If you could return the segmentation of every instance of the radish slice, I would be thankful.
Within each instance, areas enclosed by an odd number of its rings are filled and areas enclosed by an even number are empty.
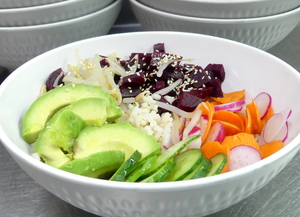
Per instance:
[[[246,145],[238,145],[240,146],[236,146],[230,150],[230,156],[229,167],[229,171],[233,171],[234,170],[239,169],[257,162],[261,160],[262,159],[260,153],[254,148],[250,146]]]
[[[207,128],[208,121],[208,117],[205,115],[201,115],[199,122],[199,125],[201,130],[200,134],[201,132],[201,135],[205,135],[204,134]]]
[[[275,140],[273,139],[277,136],[284,126],[287,120],[291,114],[291,110],[290,109],[286,109],[282,111],[282,112],[274,114],[265,124],[262,130],[261,136],[265,142],[266,143],[268,143]],[[261,144],[261,141],[259,141],[259,144]]]
[[[269,94],[265,92],[261,92],[261,93],[257,95],[254,99],[255,102],[258,108],[260,116],[261,119],[265,117],[270,108],[272,103],[272,99],[270,95]]]
[[[283,142],[285,142],[288,137],[288,123],[287,120],[281,129],[278,133],[273,139],[273,141],[280,140]]]
[[[208,134],[205,142],[210,142],[217,141],[221,143],[222,143],[225,137],[225,132],[223,124],[220,122],[215,122],[217,123],[213,124]]]
[[[233,110],[231,111],[237,110],[241,110],[244,105],[245,105],[245,101],[244,100],[240,100],[238,101],[237,101],[229,103],[218,105],[214,106],[215,111],[224,110]]]
[[[199,149],[201,145],[201,140],[202,140],[201,136],[198,138],[200,139],[195,140],[189,144],[186,148],[187,149]],[[188,135],[189,137],[192,136],[196,135],[201,135],[201,130],[198,126],[194,126]],[[180,141],[184,139],[184,138],[183,134],[180,134]]]

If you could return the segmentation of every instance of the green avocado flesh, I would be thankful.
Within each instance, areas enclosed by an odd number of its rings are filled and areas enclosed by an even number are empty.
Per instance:
[[[72,148],[76,138],[81,130],[86,126],[84,120],[73,112],[67,109],[58,112],[47,122],[45,127],[40,133],[38,137],[34,146],[35,153],[38,153],[45,163],[54,167],[59,167],[64,164],[71,160],[69,155],[67,154]]]
[[[38,98],[30,107],[25,114],[23,119],[22,126],[22,136],[26,142],[31,143],[35,142],[39,134],[42,130],[49,119],[55,112],[71,103],[80,99],[92,97],[104,99],[107,103],[107,121],[110,122],[118,118],[122,115],[122,111],[116,104],[115,100],[110,94],[99,88],[91,85],[83,84],[71,84],[69,85],[64,85],[53,89],[47,92]]]
[[[84,158],[96,152],[102,151],[113,150],[122,150],[125,154],[125,161],[137,150],[142,154],[141,160],[152,156],[161,152],[161,146],[157,142],[153,136],[149,136],[144,132],[134,127],[130,124],[125,122],[118,122],[113,124],[105,124],[101,127],[96,127],[88,126],[83,129],[79,134],[74,145],[74,159]]]
[[[109,150],[111,151],[106,151],[95,153],[87,157],[79,159],[74,160],[63,165],[59,168],[59,169],[72,173],[93,178],[105,178],[110,177],[112,173],[113,173],[123,164],[125,156],[123,152],[122,151],[114,150]]]

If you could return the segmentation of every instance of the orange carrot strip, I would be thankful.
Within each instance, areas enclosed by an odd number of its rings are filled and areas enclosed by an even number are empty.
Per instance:
[[[213,115],[214,113],[214,106],[210,104],[211,103],[207,101],[202,103],[204,103],[204,105],[202,104],[203,105],[199,108],[202,110],[202,115],[207,115],[208,119],[207,126],[203,135],[202,136],[202,142],[205,141],[206,138],[211,127]]]
[[[223,93],[223,97],[211,97],[213,100],[219,103],[223,104],[232,102],[242,100],[244,100],[245,96],[245,90],[239,90],[241,91],[236,91],[228,93]]]
[[[243,132],[239,127],[233,124],[223,121],[216,120],[212,120],[212,125],[217,122],[221,122],[224,128],[225,134],[226,136],[230,136]]]
[[[236,112],[236,113],[241,119],[243,123],[242,132],[245,132],[246,126],[246,116],[239,112]]]
[[[243,129],[244,127],[243,119],[240,116],[233,112],[224,110],[220,110],[220,111],[215,112],[213,116],[213,120],[217,120],[226,122],[237,126],[238,128]]]
[[[267,143],[263,145],[261,145],[260,150],[262,158],[263,159],[273,154],[278,151],[282,148],[284,147],[284,143],[280,140],[276,140],[278,141],[273,141],[269,143]]]
[[[246,105],[246,115],[249,116],[247,115],[251,116],[246,118],[249,122],[251,119],[251,124],[252,124],[250,132],[247,133],[258,134],[260,134],[263,126],[263,123],[261,121],[259,111],[257,106],[254,100],[252,100],[252,102]]]

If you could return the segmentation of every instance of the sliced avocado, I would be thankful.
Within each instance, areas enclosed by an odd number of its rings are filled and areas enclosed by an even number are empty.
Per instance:
[[[39,133],[38,137],[34,146],[34,151],[42,158],[45,163],[54,167],[59,167],[64,164],[70,161],[69,154],[72,148],[76,138],[81,130],[86,126],[84,120],[79,116],[73,112],[66,109],[58,112],[47,122],[45,128]]]
[[[63,108],[63,109],[67,109],[72,111],[82,118],[85,121],[86,125],[101,126],[104,124],[107,118],[107,101],[101,98],[84,98],[73,102],[69,105]]]
[[[110,150],[122,150],[125,154],[125,161],[132,155],[134,151],[138,150],[142,155],[141,161],[145,159],[161,152],[161,147],[158,143],[153,136],[149,136],[144,132],[134,127],[130,124],[126,122],[119,122],[111,124],[105,124],[100,127],[96,127],[88,126],[83,129],[79,134],[75,142],[74,147],[74,159],[84,158],[95,152]]]
[[[59,169],[72,173],[89,177],[96,178],[105,178],[109,177],[113,173],[123,164],[125,155],[122,151],[115,150],[111,150],[109,151],[97,152],[87,157],[71,161],[59,167]]]
[[[22,135],[25,141],[29,143],[35,142],[37,138],[40,131],[44,128],[45,124],[54,113],[60,109],[70,104],[70,103],[83,98],[94,97],[101,98],[107,101],[108,105],[107,114],[108,114],[107,121],[110,122],[120,117],[122,113],[121,109],[117,106],[115,101],[113,97],[109,94],[103,90],[97,87],[91,85],[85,84],[70,84],[68,85],[64,85],[53,89],[47,92],[37,99],[30,107],[25,114],[23,119],[22,126]]]

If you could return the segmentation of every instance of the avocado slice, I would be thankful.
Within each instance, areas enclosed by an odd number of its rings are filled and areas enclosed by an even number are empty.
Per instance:
[[[112,150],[108,151],[104,151],[95,153],[87,157],[71,161],[59,167],[59,169],[72,173],[93,178],[105,178],[109,177],[123,164],[125,156],[123,152],[121,151],[115,150]]]
[[[92,85],[84,84],[71,84],[67,85],[64,85],[53,89],[47,92],[38,98],[30,107],[26,112],[23,119],[22,126],[22,136],[25,141],[29,143],[35,142],[41,130],[44,128],[45,124],[54,113],[60,109],[68,105],[72,102],[76,101],[83,98],[94,97],[101,98],[107,101],[108,105],[107,112],[107,121],[110,122],[115,120],[122,115],[122,111],[117,105],[114,99],[110,94],[99,88]]]
[[[78,135],[81,130],[86,126],[84,120],[79,116],[70,110],[64,109],[55,114],[46,124],[45,128],[41,131],[34,145],[34,150],[42,159],[45,163],[54,167],[59,167],[64,164],[71,160],[69,154],[73,146],[75,139]]]
[[[85,121],[86,125],[101,126],[104,124],[107,118],[107,108],[108,106],[107,101],[101,98],[84,98],[73,102],[69,105],[63,108],[63,109],[67,109],[72,111],[82,118]]]
[[[92,154],[100,151],[113,150],[122,150],[125,154],[125,160],[129,159],[129,158],[137,149],[142,155],[140,162],[148,158],[161,152],[161,147],[158,143],[153,136],[149,136],[144,132],[134,127],[130,124],[126,122],[118,122],[111,124],[105,124],[100,127],[87,126],[80,132],[75,142],[74,147],[74,159],[84,158]]]

